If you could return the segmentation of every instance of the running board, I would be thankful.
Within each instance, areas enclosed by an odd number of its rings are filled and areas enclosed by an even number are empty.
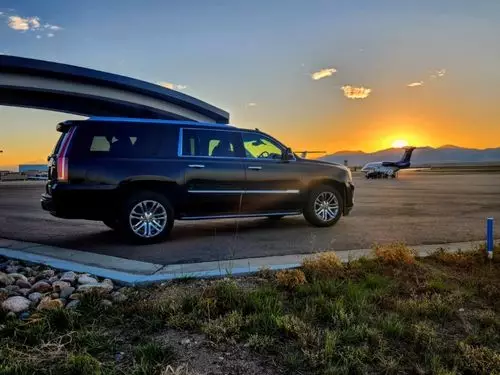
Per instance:
[[[178,219],[180,220],[195,220],[216,219],[220,219],[243,218],[255,218],[259,217],[282,216],[294,216],[303,214],[299,210],[294,212],[276,212],[272,213],[252,214],[234,214],[224,215],[202,216],[183,216]]]

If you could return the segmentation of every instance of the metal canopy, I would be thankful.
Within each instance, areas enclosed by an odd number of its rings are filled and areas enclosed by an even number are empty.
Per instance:
[[[37,108],[88,116],[106,116],[196,121],[225,124],[229,122],[229,115],[226,111],[187,95],[161,86],[124,76],[71,65],[6,55],[0,55],[0,105]]]

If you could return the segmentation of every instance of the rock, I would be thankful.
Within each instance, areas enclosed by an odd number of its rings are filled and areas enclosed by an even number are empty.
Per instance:
[[[80,285],[77,289],[77,292],[85,292],[94,291],[111,292],[113,289],[113,287],[107,283],[99,283],[94,283]]]
[[[19,318],[24,321],[29,319],[30,317],[30,313],[28,312],[24,312],[20,314]]]
[[[31,290],[30,288],[22,288],[20,289],[19,289],[18,293],[23,296],[25,296],[25,297],[29,295]]]
[[[60,292],[62,289],[67,288],[71,286],[70,283],[63,281],[55,281],[52,285],[54,292]]]
[[[13,296],[15,297],[10,297],[2,303],[2,308],[8,311],[12,312],[17,313],[25,311],[29,309],[31,303],[30,302],[27,298],[19,296]]]
[[[114,288],[114,284],[113,284],[112,280],[108,279],[104,279],[102,282],[103,284],[107,284],[111,286],[113,288]]]
[[[180,345],[189,345],[191,342],[192,341],[188,338],[184,338],[186,339],[182,339],[180,343],[182,344]]]
[[[16,280],[16,281],[21,280],[22,280],[26,282],[28,281],[26,277],[22,274],[18,273],[12,273],[8,275]]]
[[[68,298],[72,295],[76,288],[69,286],[68,287],[62,288],[60,292],[60,297],[63,298],[67,299]]]
[[[71,300],[79,300],[81,298],[81,294],[77,293],[74,293],[70,295],[69,298]]]
[[[4,288],[0,288],[0,302],[2,302],[7,299],[9,295],[9,291]]]
[[[127,296],[119,292],[113,292],[111,295],[112,300],[117,303],[121,303],[127,300]]]
[[[44,297],[40,302],[37,308],[37,310],[53,310],[61,308],[65,307],[64,306],[61,300],[57,299],[50,299],[50,297]]]
[[[32,276],[33,272],[33,270],[29,267],[25,267],[22,272],[28,277]]]
[[[32,290],[36,292],[45,293],[51,291],[52,291],[52,286],[48,283],[44,281],[38,281],[32,286]]]
[[[117,362],[121,362],[123,360],[125,353],[123,352],[119,352],[115,354],[115,361]]]
[[[105,299],[104,300],[100,300],[102,301],[100,302],[103,307],[108,308],[112,306],[114,304],[110,301]]]
[[[0,272],[0,287],[3,287],[11,285],[14,283],[15,279],[9,275],[6,274],[2,272]]]
[[[36,278],[34,277],[29,277],[28,280],[29,283],[32,284],[36,283]]]
[[[11,265],[11,266],[6,267],[5,271],[10,274],[13,273],[17,273],[19,269],[19,266],[15,265]]]
[[[61,276],[60,280],[63,281],[71,283],[74,283],[76,280],[77,276],[75,272],[71,271],[67,272],[66,272]]]
[[[78,279],[78,283],[82,285],[89,284],[96,284],[98,283],[97,279],[94,278],[89,276],[90,275],[83,274],[85,275],[81,275]]]
[[[34,292],[34,293],[29,294],[28,299],[32,302],[36,304],[37,303],[41,300],[42,296],[42,294],[38,292]]]
[[[18,296],[20,288],[16,285],[10,285],[5,287],[5,288],[8,292],[10,297],[11,296]]]
[[[54,276],[55,275],[55,271],[51,269],[48,269],[43,271],[42,270],[41,274],[43,277],[48,279]]]
[[[9,312],[8,312],[6,317],[8,318],[6,319],[15,319],[16,317],[16,313],[15,313],[11,311]]]
[[[72,300],[74,301],[70,301],[66,306],[66,309],[75,309],[79,306],[80,302],[79,300]]]
[[[20,288],[22,289],[25,288],[29,289],[31,288],[31,284],[26,280],[19,279],[16,281],[16,285]]]
[[[54,299],[58,299],[59,297],[59,293],[55,293],[55,292],[51,294],[51,298]]]
[[[50,284],[54,284],[52,283],[59,281],[59,278],[56,276],[52,276],[54,277],[50,277],[48,281],[49,281]]]

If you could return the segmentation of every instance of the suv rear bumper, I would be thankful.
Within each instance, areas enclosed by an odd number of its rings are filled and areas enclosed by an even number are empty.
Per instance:
[[[51,196],[47,194],[42,194],[41,201],[41,205],[43,210],[48,211],[53,214],[55,214],[55,206],[53,200]]]
[[[346,190],[344,208],[344,214],[345,216],[349,215],[354,205],[354,192],[355,188],[353,184],[349,182],[349,183],[346,184]]]

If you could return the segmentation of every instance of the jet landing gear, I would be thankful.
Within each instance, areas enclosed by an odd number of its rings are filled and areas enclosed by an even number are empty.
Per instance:
[[[366,178],[369,179],[395,179],[397,176],[397,174],[395,173],[381,172],[373,172],[365,175]]]

